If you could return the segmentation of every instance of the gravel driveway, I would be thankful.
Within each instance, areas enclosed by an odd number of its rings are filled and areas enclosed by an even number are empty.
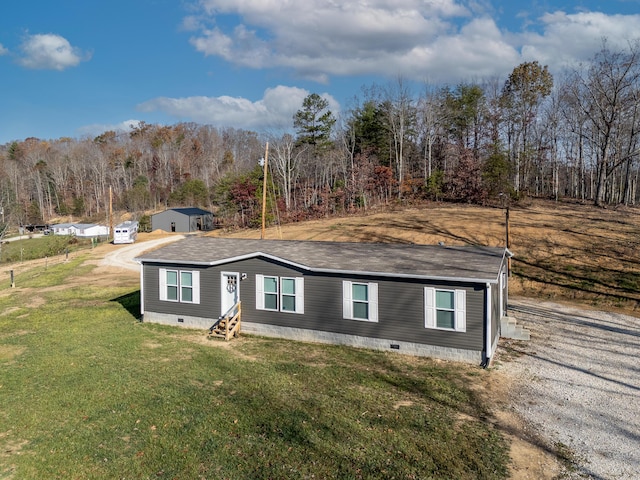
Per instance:
[[[139,242],[129,245],[119,246],[114,250],[107,254],[100,262],[101,265],[122,268],[140,272],[140,265],[132,259],[148,250],[154,249],[159,246],[185,238],[185,235],[172,235],[158,239]]]
[[[554,303],[525,299],[510,301],[510,315],[531,332],[531,341],[512,344],[516,350],[522,350],[524,354],[499,366],[504,373],[516,379],[517,388],[513,395],[513,407],[537,433],[552,444],[566,446],[574,453],[577,466],[569,478],[622,479],[640,479],[640,319],[622,314],[580,309]]]

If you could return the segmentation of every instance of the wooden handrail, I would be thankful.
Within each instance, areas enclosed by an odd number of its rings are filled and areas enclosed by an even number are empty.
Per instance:
[[[226,322],[225,327],[225,340],[229,340],[231,336],[235,336],[236,333],[239,333],[240,329],[241,319],[241,303],[242,302],[238,301],[236,314]],[[237,321],[230,330],[229,325],[232,324],[237,320]],[[231,311],[235,310],[233,307]]]
[[[224,315],[220,316],[216,322],[210,327],[209,331],[210,335],[219,325],[221,321],[225,320],[224,336],[227,341],[233,336],[237,335],[240,331],[241,325],[241,302],[239,301],[231,307]]]

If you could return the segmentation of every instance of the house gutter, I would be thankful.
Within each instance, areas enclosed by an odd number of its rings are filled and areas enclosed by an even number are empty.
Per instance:
[[[140,273],[140,315],[144,315],[145,310],[144,305],[144,266],[141,264],[139,269]]]
[[[485,306],[486,304],[485,321],[485,350],[486,354],[482,364],[482,368],[487,368],[490,363],[492,355],[492,348],[491,327],[492,323],[491,318],[492,305],[491,304],[491,283],[487,282],[485,291],[486,297]]]

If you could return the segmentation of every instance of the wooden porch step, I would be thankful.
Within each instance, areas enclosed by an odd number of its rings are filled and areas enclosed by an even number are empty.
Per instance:
[[[227,321],[223,320],[212,330],[209,331],[209,336],[213,336],[226,339],[227,325]],[[229,323],[228,331],[233,332],[233,337],[237,337],[239,329],[234,331],[235,327],[240,323],[240,319],[236,319],[236,320]]]

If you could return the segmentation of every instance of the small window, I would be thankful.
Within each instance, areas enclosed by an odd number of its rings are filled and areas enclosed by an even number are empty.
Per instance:
[[[424,293],[425,297],[425,328],[429,328],[458,331],[462,332],[466,331],[466,291],[461,289],[452,290],[448,289],[437,289],[429,287],[425,287]]]
[[[272,277],[264,276],[264,308],[267,310],[278,310],[278,281],[277,277]]]
[[[343,283],[343,317],[347,319],[378,322],[378,310],[377,287],[377,283],[368,283],[345,281]]]
[[[178,301],[178,271],[166,270],[166,284],[167,300],[172,301]]]
[[[184,302],[192,302],[193,298],[193,293],[192,272],[182,271],[180,274],[180,279],[181,295],[180,300]]]
[[[258,274],[256,277],[256,309],[261,310],[267,310],[303,314],[304,312],[304,279],[301,277],[287,277],[267,276]]]
[[[296,297],[295,278],[281,278],[281,305],[283,311],[296,312]]]
[[[369,288],[367,284],[363,284],[353,283],[352,286],[353,314],[353,318],[359,319],[368,320],[369,316],[369,310],[368,306],[369,302],[369,297],[368,292]]]

